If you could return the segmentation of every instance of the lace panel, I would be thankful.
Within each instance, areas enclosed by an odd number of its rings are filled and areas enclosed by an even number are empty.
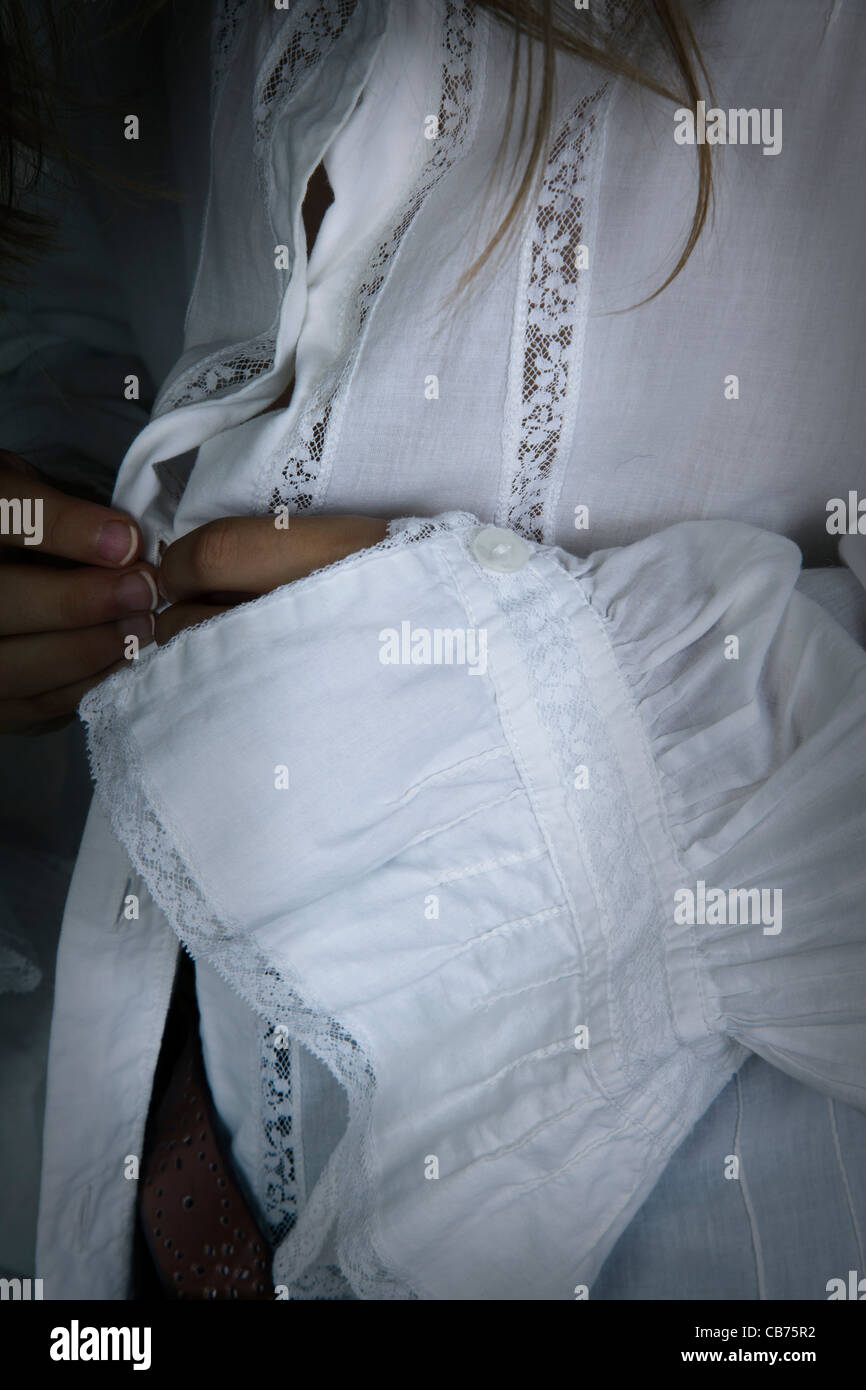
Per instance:
[[[670,1020],[662,943],[657,928],[657,903],[648,886],[654,883],[653,867],[633,813],[624,771],[610,738],[603,711],[597,705],[569,622],[556,613],[556,601],[543,575],[528,564],[517,576],[486,575],[523,657],[536,707],[547,729],[567,795],[568,812],[600,913],[604,913],[609,965],[616,979],[608,995],[618,1091],[625,1079],[635,1095],[645,1095],[649,1086],[667,1102],[686,1076],[699,1091],[701,1063],[689,1053],[678,1051]],[[593,750],[587,769],[592,791],[577,788],[575,768],[584,761],[586,749]],[[596,1074],[597,1083],[610,1099],[610,1077]],[[621,1093],[615,1101],[630,1113],[630,1096]]]
[[[543,423],[552,421],[567,388],[567,352],[573,331],[567,320],[578,273],[569,274],[582,233],[582,197],[575,192],[594,129],[596,113],[586,114],[606,91],[606,83],[579,104],[554,143],[537,215],[530,286],[535,287],[534,318],[528,326],[523,369],[523,437],[508,524],[540,540],[534,521],[539,516],[559,433]],[[356,297],[357,336],[362,331],[395,254],[429,192],[454,161],[465,139],[472,83],[471,58],[473,14],[469,5],[447,2],[439,125],[441,135],[400,221],[373,256]],[[292,1094],[292,1047],[275,1048],[279,1016],[269,1006],[287,987],[270,972],[258,980],[256,995],[260,1021],[264,1115],[263,1196],[269,1231],[275,1243],[284,1241],[298,1221],[298,1186],[293,1145]],[[256,160],[261,169],[278,112],[296,91],[298,83],[342,32],[358,0],[339,0],[334,14],[321,5],[304,14],[305,24],[269,71],[256,105]],[[275,329],[225,355],[224,349],[195,364],[159,403],[154,415],[231,391],[273,368]],[[309,412],[302,427],[304,446],[282,466],[286,489],[274,488],[269,502],[302,511],[313,507],[333,403],[349,377],[358,343],[324,403]],[[291,1298],[335,1299],[353,1297],[337,1266],[312,1266],[290,1284]],[[245,0],[225,0],[214,37],[216,84],[223,80]],[[391,531],[385,545],[428,538],[437,524],[419,519],[401,523],[402,532]],[[384,1292],[393,1283],[382,1269],[373,1276],[374,1297],[412,1297],[411,1291]],[[298,1029],[296,1015],[290,1029],[294,1037],[309,1037]],[[555,274],[562,276],[558,291],[550,292]]]
[[[414,1292],[393,1279],[376,1255],[369,1230],[372,1193],[365,1142],[375,1085],[375,1074],[358,1044],[342,1026],[299,993],[292,980],[278,971],[250,942],[236,925],[214,915],[172,840],[150,805],[139,774],[129,775],[136,758],[125,733],[121,713],[97,716],[98,730],[91,730],[90,751],[91,768],[107,813],[136,868],[184,946],[194,958],[203,957],[269,1027],[279,1027],[298,1039],[328,1066],[346,1088],[349,1101],[349,1122],[332,1170],[342,1198],[341,1215],[352,1218],[352,1253],[344,1273],[365,1300],[414,1299]],[[306,1297],[319,1276],[313,1259],[297,1258],[290,1238],[279,1245],[274,1260],[274,1282],[288,1285],[290,1297]],[[272,1136],[276,1149],[280,1145],[281,1111],[278,1107]],[[103,687],[88,707],[92,715],[102,707]],[[307,1232],[306,1249],[317,1247],[316,1233]],[[286,1208],[286,1222],[290,1233],[295,1224]],[[285,1165],[287,1149],[282,1143],[281,1156]],[[328,1232],[322,1227],[317,1235],[321,1241]]]
[[[426,539],[440,532],[444,529],[441,521],[433,518],[408,517],[393,520],[388,523],[385,540],[379,543],[379,548],[388,548],[399,544],[412,543]],[[462,514],[444,514],[448,516]]]
[[[268,166],[270,142],[278,119],[297,91],[302,78],[323,62],[355,11],[358,0],[315,0],[305,6],[295,5],[284,21],[292,27],[287,44],[279,32],[275,44],[277,59],[265,64],[266,75],[258,83],[254,101],[254,159],[263,207],[269,205]],[[271,371],[274,365],[279,307],[273,324],[256,338],[224,347],[191,365],[160,392],[153,408],[153,419],[200,401],[222,397]],[[211,113],[212,121],[225,77],[230,67],[241,23],[247,12],[250,0],[222,0],[214,25],[212,44],[214,72]]]
[[[334,1018],[301,994],[289,972],[280,972],[238,925],[212,911],[182,856],[182,851],[153,809],[134,747],[125,730],[124,699],[114,700],[120,672],[89,692],[78,707],[87,729],[88,759],[97,794],[116,834],[154,899],[190,956],[205,959],[258,1017],[266,1120],[263,1138],[264,1190],[261,1195],[273,1237],[279,1243],[274,1259],[274,1282],[286,1285],[291,1299],[348,1299],[355,1295],[364,1300],[416,1300],[416,1292],[389,1273],[377,1255],[370,1230],[374,1191],[366,1153],[376,1079],[368,1058],[351,1034]],[[272,1041],[277,1031],[305,1046],[330,1069],[347,1094],[349,1123],[319,1182],[338,1196],[338,1209],[321,1202],[300,1238],[292,1113],[292,1049],[275,1048]],[[426,539],[432,531],[472,522],[459,513],[448,513],[433,522],[412,518],[378,544],[380,548],[392,548]],[[346,1231],[344,1268],[315,1262],[336,1214]],[[358,557],[351,555],[329,568],[349,567]]]
[[[357,0],[333,0],[329,5],[320,1],[303,9],[298,7],[289,43],[283,47],[276,61],[266,69],[267,75],[258,85],[255,106],[255,147],[257,161],[264,161],[277,118],[287,102],[294,96],[301,78],[321,62],[343,32],[357,5]]]
[[[236,41],[241,21],[251,0],[219,0],[214,19],[211,40],[211,123],[217,107],[222,90],[225,77],[231,65]]]
[[[260,1132],[262,1185],[261,1198],[272,1244],[277,1246],[295,1225],[299,1207],[298,1176],[294,1144],[293,1099],[293,1076],[296,1057],[296,1043],[276,1024],[259,1020],[259,1053],[261,1060],[261,1105],[264,1118]]]
[[[472,68],[471,64],[475,15],[473,7],[465,0],[447,0],[442,45],[441,96],[439,110],[439,137],[397,225],[375,251],[355,296],[354,311],[355,332],[349,354],[337,376],[310,406],[299,425],[300,443],[295,442],[289,456],[279,465],[282,482],[276,484],[262,502],[273,511],[286,506],[292,511],[311,511],[324,483],[321,466],[329,425],[336,402],[349,378],[360,348],[363,329],[398,249],[429,193],[452,165],[465,142],[471,115]]]
[[[236,352],[227,358],[222,350],[196,362],[195,366],[182,374],[158,399],[154,408],[154,418],[185,406],[223,395],[270,371],[274,361],[276,333],[273,328],[259,338],[239,346]]]
[[[508,487],[499,504],[497,522],[539,543],[545,540],[544,512],[552,505],[550,477],[563,445],[567,410],[574,400],[577,371],[576,332],[581,304],[589,290],[578,262],[578,250],[583,241],[592,186],[586,170],[602,106],[611,85],[607,80],[577,104],[558,133],[550,150],[528,255],[528,268],[520,278],[526,285],[526,301],[522,312],[524,331],[511,362],[504,457],[511,476],[503,480]]]

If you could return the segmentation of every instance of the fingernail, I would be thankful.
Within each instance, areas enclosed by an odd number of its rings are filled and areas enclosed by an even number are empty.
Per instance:
[[[101,558],[123,565],[129,562],[137,548],[138,538],[134,527],[129,523],[117,521],[108,521],[101,529],[97,542],[97,551]]]
[[[152,614],[139,614],[122,620],[119,624],[123,638],[134,636],[138,639],[139,646],[146,646],[153,640],[155,631],[155,619]]]
[[[115,589],[116,598],[123,608],[131,612],[144,609],[153,610],[159,606],[160,599],[155,582],[147,571],[141,570],[125,575],[116,582]]]

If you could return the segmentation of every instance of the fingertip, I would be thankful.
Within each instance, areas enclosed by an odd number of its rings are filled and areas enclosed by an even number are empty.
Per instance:
[[[96,550],[101,559],[120,567],[127,565],[134,557],[138,550],[140,539],[137,528],[133,523],[113,519],[103,524],[97,537]]]

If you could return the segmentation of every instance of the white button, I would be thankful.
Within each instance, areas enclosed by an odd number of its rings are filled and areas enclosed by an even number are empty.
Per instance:
[[[492,571],[504,573],[512,573],[522,568],[530,559],[532,552],[530,546],[517,534],[509,530],[492,526],[483,528],[476,533],[472,543],[472,551],[477,561],[485,568]]]

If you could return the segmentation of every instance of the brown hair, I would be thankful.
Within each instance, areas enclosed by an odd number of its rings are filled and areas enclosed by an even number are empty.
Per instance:
[[[682,0],[635,0],[623,32],[633,35],[643,48],[652,46],[672,70],[672,85],[613,46],[589,11],[576,10],[567,0],[472,0],[512,27],[514,34],[507,123],[491,175],[491,187],[502,169],[518,99],[522,44],[525,39],[528,61],[518,153],[526,152],[526,160],[514,197],[486,247],[461,278],[457,291],[467,286],[497,249],[503,249],[519,225],[519,217],[542,180],[554,109],[556,52],[559,48],[626,78],[680,105],[694,108],[701,94],[700,77],[704,79],[708,96],[713,97],[709,77]],[[8,283],[51,242],[57,230],[50,218],[21,206],[26,194],[38,184],[46,159],[97,177],[103,172],[76,149],[65,133],[68,115],[85,104],[63,79],[63,59],[75,26],[76,0],[0,0],[0,283]],[[643,304],[660,294],[686,264],[705,224],[712,199],[711,147],[702,143],[698,149],[698,185],[695,209],[688,237],[673,272]],[[170,0],[143,0],[105,33],[112,34],[135,23],[146,24]],[[529,134],[533,40],[540,42],[542,73],[534,126]],[[170,191],[111,176],[118,184],[159,196],[172,196]]]
[[[49,163],[62,167],[71,175],[109,178],[112,184],[130,191],[160,197],[174,197],[171,191],[105,170],[86,156],[67,132],[78,113],[106,107],[89,96],[85,99],[64,77],[64,67],[78,27],[80,0],[0,0],[0,285],[15,284],[22,271],[56,240],[58,228],[52,216],[23,207],[28,194],[38,186]],[[139,24],[143,26],[167,5],[169,0],[143,0],[129,7],[121,22],[105,25],[104,39]],[[111,0],[98,0],[107,11]]]
[[[506,242],[519,224],[520,214],[542,181],[554,110],[554,65],[557,48],[572,53],[615,75],[621,75],[683,107],[695,108],[701,96],[700,76],[712,105],[712,85],[683,0],[633,0],[627,20],[618,27],[626,37],[632,36],[645,50],[652,46],[673,68],[673,81],[682,84],[679,91],[613,46],[588,11],[576,11],[573,5],[550,0],[475,0],[476,4],[509,21],[514,29],[508,119],[491,176],[490,187],[501,169],[516,106],[519,81],[521,37],[527,38],[528,62],[519,145],[526,146],[531,95],[532,39],[541,40],[542,80],[532,137],[522,177],[508,210],[481,255],[476,258],[460,280],[458,291],[471,281],[499,245]],[[662,285],[639,304],[648,303],[662,292],[685,266],[703,230],[713,199],[711,146],[698,144],[698,187],[691,227],[677,263]]]

